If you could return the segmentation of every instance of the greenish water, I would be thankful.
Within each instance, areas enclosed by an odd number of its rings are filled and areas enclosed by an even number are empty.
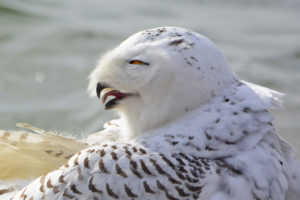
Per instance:
[[[235,73],[242,79],[262,85],[286,93],[285,102],[286,110],[273,112],[276,118],[275,122],[282,136],[300,150],[300,17],[300,1],[296,0],[248,0],[213,1],[189,0],[185,1],[175,0],[154,0],[150,1],[132,0],[113,0],[109,1],[97,0],[1,0],[0,6],[0,129],[15,129],[16,122],[26,122],[45,129],[66,131],[76,134],[86,135],[100,129],[103,123],[113,117],[113,113],[104,111],[98,100],[89,98],[86,89],[88,83],[87,76],[94,67],[100,54],[115,46],[132,34],[143,29],[166,25],[186,27],[209,37],[222,49]]]

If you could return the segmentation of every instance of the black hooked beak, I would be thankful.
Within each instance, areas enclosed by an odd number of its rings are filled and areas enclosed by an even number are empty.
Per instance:
[[[100,94],[103,89],[108,87],[108,85],[100,83],[100,82],[97,83],[96,92],[97,96],[100,100]]]

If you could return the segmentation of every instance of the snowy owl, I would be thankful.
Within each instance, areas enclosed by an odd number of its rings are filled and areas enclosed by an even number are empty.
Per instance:
[[[228,65],[221,51],[206,37],[186,29],[175,27],[162,27],[139,32],[130,37],[114,49],[103,56],[90,76],[89,90],[93,95],[97,95],[107,109],[114,109],[121,118],[106,123],[104,130],[90,136],[84,141],[77,141],[73,156],[65,157],[66,162],[56,169],[43,175],[10,196],[12,200],[22,199],[30,200],[47,199],[84,199],[101,200],[119,199],[198,200],[293,200],[300,199],[300,166],[294,157],[292,148],[280,138],[272,122],[273,118],[267,109],[282,108],[281,93],[237,79]],[[16,134],[2,132],[1,143],[6,143]],[[0,195],[6,195],[15,189],[9,188],[0,190]],[[52,143],[57,136],[40,134],[39,137],[51,138]],[[76,142],[70,139],[65,144]],[[64,153],[63,141],[60,147]],[[40,152],[46,148],[40,145]]]

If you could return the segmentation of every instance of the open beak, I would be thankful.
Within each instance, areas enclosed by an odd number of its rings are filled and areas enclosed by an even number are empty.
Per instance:
[[[99,82],[97,85],[96,90],[97,95],[100,100],[101,98],[102,104],[106,105],[105,106],[105,109],[111,109],[117,105],[118,101],[128,96],[128,94],[120,92],[120,91],[110,87],[108,85],[104,84],[103,84]],[[114,98],[108,101],[107,102],[108,97],[110,97],[111,96]]]

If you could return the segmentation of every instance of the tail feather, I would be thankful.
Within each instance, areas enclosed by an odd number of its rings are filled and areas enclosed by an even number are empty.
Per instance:
[[[33,179],[39,176],[55,169],[59,167],[75,153],[82,149],[86,148],[86,144],[78,140],[57,135],[57,134],[40,129],[27,124],[16,124],[20,127],[29,129],[32,131],[8,131],[0,130],[0,180],[9,181],[23,179]]]

